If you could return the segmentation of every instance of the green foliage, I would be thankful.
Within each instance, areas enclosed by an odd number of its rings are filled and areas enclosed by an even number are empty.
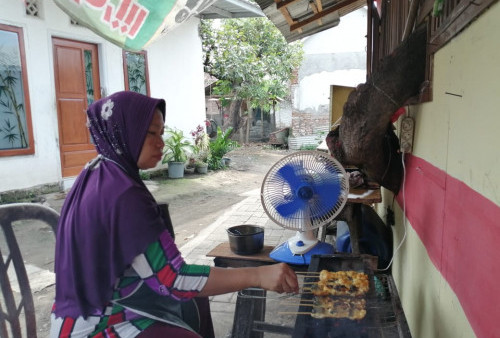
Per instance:
[[[141,179],[144,180],[150,180],[151,178],[151,172],[140,170],[139,173]]]
[[[198,161],[195,162],[195,167],[203,167],[208,166],[208,163],[203,161],[198,160]]]
[[[162,163],[166,163],[171,161],[178,162],[185,162],[187,159],[187,155],[194,149],[192,144],[184,136],[183,132],[180,130],[169,128],[168,127],[165,131],[166,136],[165,141],[164,154],[163,158]]]
[[[209,146],[210,150],[211,156],[208,161],[209,169],[215,170],[223,168],[221,161],[224,156],[230,151],[239,146],[239,144],[235,141],[229,138],[233,129],[230,126],[224,133],[220,127],[217,128],[217,135],[215,139],[211,141]]]
[[[289,90],[289,82],[293,75],[294,70],[298,69],[303,59],[302,42],[288,44],[281,33],[268,18],[248,18],[246,19],[233,19],[223,20],[221,26],[218,30],[212,26],[212,20],[202,20],[200,31],[203,47],[205,71],[219,79],[214,89],[214,94],[221,95],[235,99],[247,100],[252,108],[259,107],[268,112],[279,99],[288,96]],[[229,105],[223,99],[223,106]]]
[[[303,145],[301,145],[299,150],[316,150],[317,146],[318,145],[305,144]]]
[[[193,148],[195,157],[193,158],[195,162],[203,162],[207,163],[211,156],[210,145],[210,139],[208,135],[205,131],[205,129],[202,125],[198,125],[196,129],[190,132],[193,138],[194,144]]]

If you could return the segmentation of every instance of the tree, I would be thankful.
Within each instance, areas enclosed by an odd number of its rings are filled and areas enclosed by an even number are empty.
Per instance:
[[[275,105],[278,100],[288,95],[290,88],[289,84],[294,71],[300,66],[303,58],[302,42],[288,44],[275,25],[266,18],[250,18],[246,19],[230,19],[222,21],[220,27],[216,28],[212,20],[202,20],[200,31],[203,47],[205,71],[218,79],[213,93],[221,96],[221,104],[228,112],[229,117],[223,126],[231,126],[235,132],[246,123],[240,113],[240,108],[243,101],[247,102],[249,108],[255,108],[260,107],[262,111],[269,112]]]

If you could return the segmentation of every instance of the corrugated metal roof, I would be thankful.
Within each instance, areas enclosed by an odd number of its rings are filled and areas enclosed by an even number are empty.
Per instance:
[[[267,0],[255,0],[264,13],[276,26],[284,36],[287,41],[290,42],[322,31],[335,26],[339,23],[341,17],[366,5],[366,0]]]
[[[264,14],[258,5],[253,2],[245,0],[216,0],[214,3],[201,13],[200,17],[204,19],[234,18],[257,17],[263,17]]]

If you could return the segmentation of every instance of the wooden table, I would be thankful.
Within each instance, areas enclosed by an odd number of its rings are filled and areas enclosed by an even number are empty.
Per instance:
[[[220,244],[205,255],[208,257],[214,257],[214,262],[215,266],[224,267],[254,267],[264,265],[278,263],[269,257],[270,252],[274,249],[274,247],[265,245],[262,251],[256,254],[250,255],[240,255],[235,253],[230,250],[230,246],[228,242],[225,242]]]
[[[347,203],[361,203],[366,204],[381,203],[382,199],[380,187],[372,189],[356,188],[350,188]]]

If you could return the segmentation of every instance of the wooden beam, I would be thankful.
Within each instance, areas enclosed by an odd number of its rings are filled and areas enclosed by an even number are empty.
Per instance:
[[[281,13],[285,19],[289,26],[293,25],[295,22],[288,11],[289,10],[285,7],[282,7],[280,10]],[[298,31],[300,33],[302,33],[302,29],[299,28]]]
[[[322,5],[322,1],[320,0],[316,0],[316,2],[315,0],[316,6],[319,12],[321,12],[323,9]]]
[[[321,0],[316,0],[316,3],[312,2],[310,4],[313,11],[316,14],[322,11],[322,7]],[[318,19],[318,25],[321,26],[323,24],[322,19]],[[317,5],[318,1],[319,3],[319,8]]]
[[[280,9],[281,14],[283,15],[289,26],[293,25],[295,22],[292,18],[290,14],[286,8],[281,8],[283,9]]]
[[[402,40],[405,40],[410,34],[413,29],[415,22],[416,17],[418,8],[419,6],[419,1],[417,0],[412,0],[411,2],[410,9],[408,15],[406,19]]]
[[[311,17],[293,24],[294,25],[290,25],[290,30],[291,32],[319,19],[338,10],[342,8],[358,1],[359,0],[346,0],[342,2],[326,9],[317,14],[316,14]]]

